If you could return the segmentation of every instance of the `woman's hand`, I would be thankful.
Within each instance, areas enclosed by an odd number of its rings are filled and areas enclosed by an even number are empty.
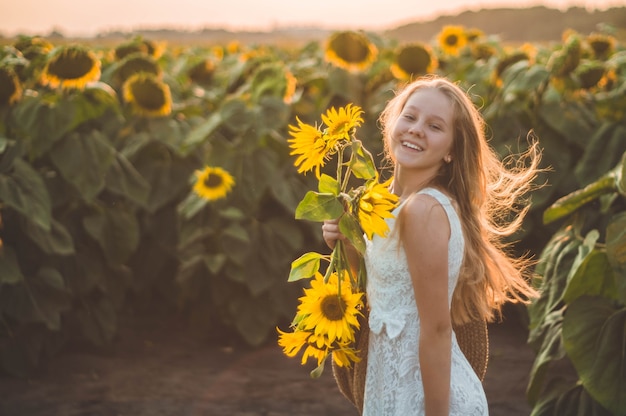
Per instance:
[[[334,249],[336,244],[337,240],[346,240],[346,237],[340,232],[339,227],[339,218],[334,220],[325,220],[322,226],[323,238],[326,243],[330,249]]]

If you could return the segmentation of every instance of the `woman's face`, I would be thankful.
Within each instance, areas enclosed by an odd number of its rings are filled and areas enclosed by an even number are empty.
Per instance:
[[[389,146],[393,158],[398,166],[405,174],[411,171],[436,175],[443,163],[448,163],[452,160],[450,153],[452,148],[454,127],[453,106],[450,100],[445,94],[434,88],[423,88],[415,91],[409,98],[392,128]]]

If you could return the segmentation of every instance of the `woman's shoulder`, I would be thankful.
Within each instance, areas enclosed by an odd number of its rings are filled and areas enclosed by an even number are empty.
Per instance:
[[[437,223],[441,221],[448,223],[447,215],[443,206],[444,202],[450,204],[449,199],[447,201],[437,197],[430,192],[423,192],[423,190],[418,192],[406,201],[404,208],[407,216],[415,218],[413,219],[426,225],[432,225],[432,222]],[[426,188],[430,190],[435,188]]]

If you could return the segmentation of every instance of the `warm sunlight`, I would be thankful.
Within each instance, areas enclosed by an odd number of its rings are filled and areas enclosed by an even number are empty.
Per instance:
[[[545,6],[564,9],[572,6],[585,7],[591,9],[602,9],[623,4],[620,0],[550,0],[541,2],[534,0],[450,0],[445,2],[393,0],[382,2],[365,2],[357,0],[319,0],[307,2],[288,0],[269,0],[261,3],[255,0],[231,0],[223,3],[212,0],[179,0],[174,2],[159,0],[140,0],[80,1],[81,7],[77,8],[78,0],[23,0],[12,2],[5,1],[0,7],[0,34],[33,33],[43,34],[56,30],[68,35],[93,35],[101,31],[122,30],[141,28],[169,28],[197,30],[207,27],[215,28],[268,30],[278,27],[297,26],[311,26],[328,28],[382,29],[413,21],[426,20],[444,14],[454,14],[460,11],[499,7],[521,7],[541,4]]]

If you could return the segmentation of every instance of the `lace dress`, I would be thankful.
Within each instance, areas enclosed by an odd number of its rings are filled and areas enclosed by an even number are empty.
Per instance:
[[[375,237],[368,245],[365,258],[368,273],[367,293],[370,310],[369,320],[370,332],[363,415],[370,416],[407,416],[424,414],[424,393],[418,353],[420,323],[404,249],[397,247],[397,238],[395,233],[386,238]],[[452,338],[451,367],[450,415],[488,415],[488,407],[482,384],[462,352],[453,333]],[[433,188],[426,188],[418,193],[430,195],[442,205],[448,216],[451,232],[448,248],[448,302],[450,306],[453,291],[457,281],[464,250],[464,241],[460,221],[447,196]],[[394,226],[394,219],[387,219],[391,230]]]

